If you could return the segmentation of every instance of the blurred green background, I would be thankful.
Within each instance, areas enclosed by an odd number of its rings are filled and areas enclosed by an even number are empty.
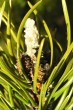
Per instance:
[[[64,47],[65,42],[64,42],[66,38],[66,27],[64,19],[62,7],[61,0],[43,0],[42,4],[37,8],[42,17],[44,18],[49,27],[51,31],[52,36],[53,35],[54,31],[55,33],[54,37],[60,42],[63,44]],[[30,8],[29,7],[27,3],[27,0],[12,0],[12,10],[11,14],[12,20],[14,24],[16,27],[17,30],[22,19]],[[73,0],[66,0],[69,13],[70,20],[71,24],[72,29],[73,27]],[[10,0],[6,0],[6,6],[5,10],[8,11],[8,1]],[[40,0],[30,0],[31,3],[34,4],[38,1]],[[4,1],[5,0],[0,0],[0,6],[2,6],[2,5]],[[72,32],[72,37],[73,35],[73,30]],[[56,33],[55,31],[56,29]]]

